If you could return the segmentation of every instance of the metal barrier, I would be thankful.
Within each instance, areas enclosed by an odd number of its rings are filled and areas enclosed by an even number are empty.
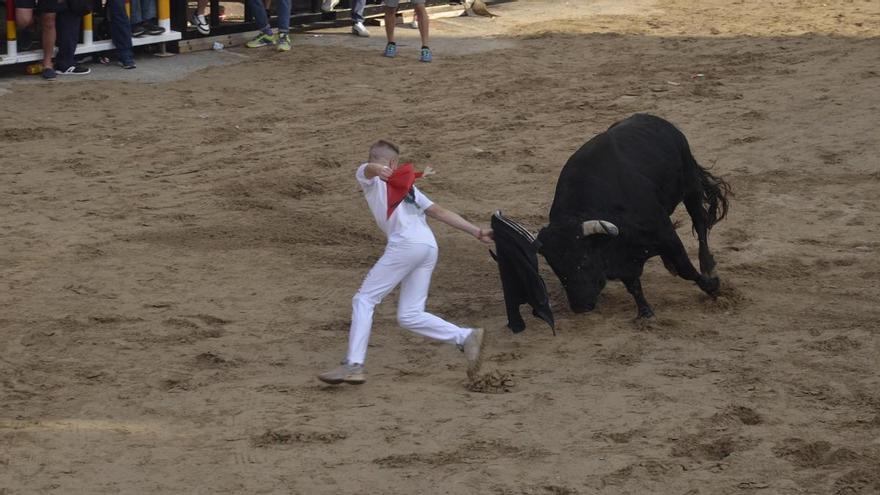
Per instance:
[[[8,65],[29,62],[40,61],[44,58],[42,49],[19,52],[16,37],[15,11],[14,0],[6,0],[6,39],[7,53],[0,56],[0,65]],[[182,38],[182,32],[171,30],[170,7],[170,0],[157,0],[158,25],[165,28],[165,32],[159,35],[147,35],[131,39],[133,46],[138,46],[177,41]],[[93,27],[93,14],[83,15],[83,42],[77,45],[76,55],[113,50],[114,46],[111,40],[94,40]],[[126,12],[130,15],[130,1],[126,0]]]
[[[188,0],[157,0],[158,26],[165,28],[165,33],[158,35],[146,35],[132,39],[133,46],[139,46],[179,41],[183,39],[206,38],[199,35],[197,30],[188,26],[189,12]],[[291,26],[304,26],[319,27],[350,22],[350,12],[347,8],[348,2],[343,0],[334,12],[324,12],[320,10],[321,0],[291,0],[292,13],[291,18]],[[6,41],[7,53],[0,56],[0,66],[29,62],[41,61],[43,57],[42,49],[18,52],[16,32],[14,0],[6,0]],[[244,22],[222,23],[219,18],[220,0],[209,0],[210,14],[208,18],[211,25],[211,36],[252,31],[258,29],[247,6],[247,0],[241,0],[245,6]],[[93,15],[89,14],[83,17],[83,42],[77,45],[76,55],[113,50],[114,46],[111,40],[94,40],[93,27]],[[367,17],[382,15],[383,7],[379,4],[380,0],[369,0],[364,12]],[[447,4],[450,0],[426,0],[427,5]],[[130,0],[125,0],[126,12],[130,18],[131,12]],[[411,5],[404,0],[401,4],[401,11],[410,9]],[[271,24],[275,26],[278,18],[272,15]],[[177,51],[177,44],[173,42],[172,51]]]

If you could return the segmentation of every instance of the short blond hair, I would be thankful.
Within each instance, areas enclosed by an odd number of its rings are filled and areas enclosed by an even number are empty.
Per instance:
[[[399,147],[395,144],[387,140],[380,139],[370,147],[370,154],[369,158],[371,162],[390,162],[391,160],[399,155]]]

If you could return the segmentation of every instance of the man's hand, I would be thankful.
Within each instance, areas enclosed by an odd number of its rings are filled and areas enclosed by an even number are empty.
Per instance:
[[[492,244],[494,241],[494,232],[490,229],[479,229],[475,237],[482,242],[486,244]]]
[[[393,173],[393,169],[389,166],[376,163],[369,163],[364,171],[364,175],[369,179],[378,176],[381,180],[386,181],[390,178]]]

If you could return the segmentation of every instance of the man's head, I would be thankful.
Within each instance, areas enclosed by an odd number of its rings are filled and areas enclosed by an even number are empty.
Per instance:
[[[389,141],[383,140],[379,140],[370,147],[369,161],[372,163],[377,163],[389,166],[393,169],[397,168],[399,156],[399,147]]]

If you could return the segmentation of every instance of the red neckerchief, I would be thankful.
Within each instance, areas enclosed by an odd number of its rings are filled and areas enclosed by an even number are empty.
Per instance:
[[[387,218],[390,218],[396,208],[403,200],[411,190],[416,179],[423,176],[423,172],[416,172],[411,163],[405,163],[397,168],[386,182],[387,186]]]

